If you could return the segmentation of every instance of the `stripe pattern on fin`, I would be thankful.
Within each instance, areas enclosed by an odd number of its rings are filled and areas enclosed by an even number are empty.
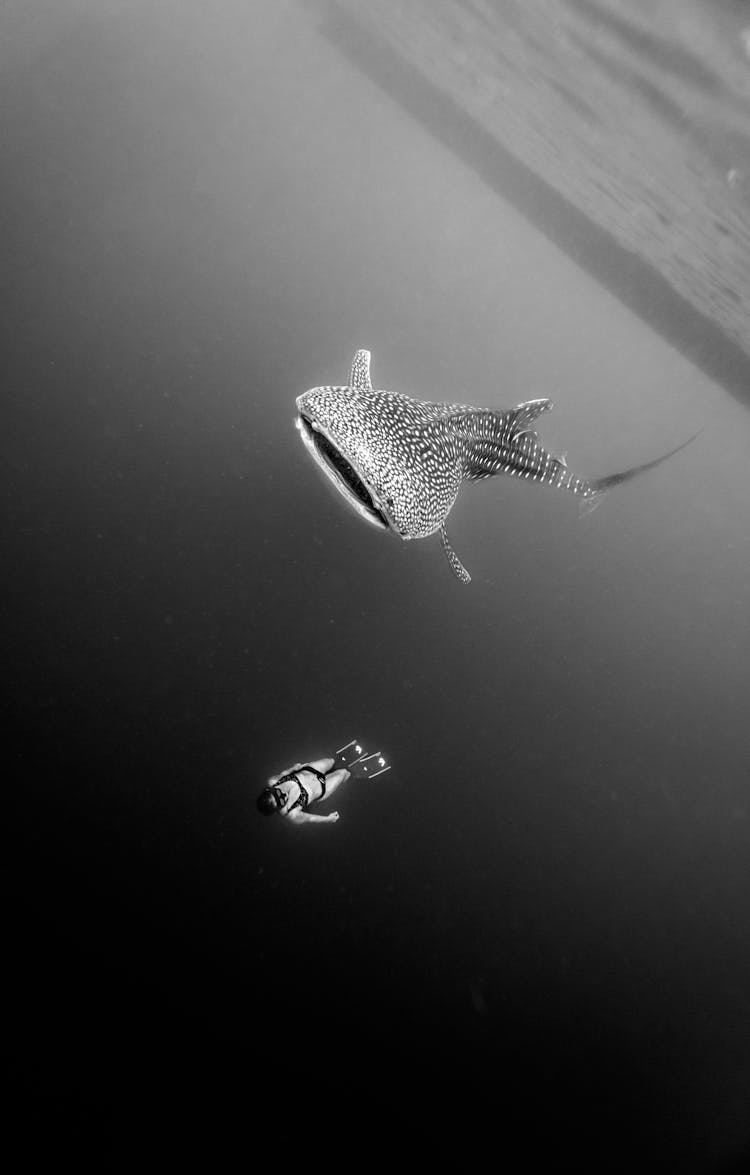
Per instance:
[[[477,411],[453,418],[451,424],[463,441],[465,449],[463,474],[468,480],[479,481],[502,473],[538,482],[578,494],[585,494],[587,483],[571,474],[564,460],[553,456],[540,445],[536,432],[529,426],[537,417],[551,408],[550,400],[535,400],[505,412]]]

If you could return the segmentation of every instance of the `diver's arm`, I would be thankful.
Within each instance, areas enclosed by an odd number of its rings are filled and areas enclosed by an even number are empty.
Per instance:
[[[276,775],[269,777],[268,781],[268,785],[272,785],[278,782],[278,780],[283,778],[297,771],[303,767],[303,763],[297,763],[292,766],[284,769]]]
[[[287,814],[287,818],[295,823],[323,823],[336,822],[339,818],[339,814],[336,810],[325,816],[315,815],[300,809],[296,809]]]

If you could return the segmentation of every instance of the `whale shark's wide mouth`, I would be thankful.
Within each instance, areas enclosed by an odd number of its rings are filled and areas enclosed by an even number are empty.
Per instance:
[[[339,492],[357,512],[370,523],[382,529],[388,529],[390,524],[387,518],[376,502],[371,492],[351,461],[320,427],[301,411],[297,420],[297,425],[306,447],[318,465]]]

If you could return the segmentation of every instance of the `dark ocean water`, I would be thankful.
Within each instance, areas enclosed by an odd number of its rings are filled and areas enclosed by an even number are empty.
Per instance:
[[[29,1146],[110,1158],[127,1149],[244,1140],[249,1161],[261,1141],[287,1157],[362,1160],[417,1146],[420,1159],[507,1164],[554,1158],[607,1170],[739,1171],[750,1134],[750,527],[750,413],[580,270],[362,74],[291,4],[7,3],[0,13],[0,120],[2,128],[2,313],[6,715],[11,724],[5,788],[18,806],[5,827],[14,850],[11,1062]],[[294,397],[311,385],[346,382],[354,349],[370,348],[376,385],[425,397],[501,406],[548,394],[556,401],[541,437],[585,476],[646,462],[704,426],[693,446],[579,519],[573,499],[501,479],[464,491],[452,515],[452,541],[475,579],[468,588],[453,580],[436,539],[407,545],[365,527],[322,485],[293,428]],[[355,738],[389,754],[395,769],[376,782],[341,789],[337,825],[295,829],[259,817],[254,799],[269,773]]]

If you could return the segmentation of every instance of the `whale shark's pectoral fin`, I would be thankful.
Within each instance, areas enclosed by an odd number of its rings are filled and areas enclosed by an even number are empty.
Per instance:
[[[358,350],[355,354],[352,365],[350,377],[350,386],[353,390],[365,393],[371,393],[373,389],[370,376],[370,367],[371,353],[367,350]]]
[[[440,532],[443,549],[453,572],[460,581],[465,584],[471,582],[471,576],[459,559],[451,545],[446,532],[445,526],[440,526]]]

